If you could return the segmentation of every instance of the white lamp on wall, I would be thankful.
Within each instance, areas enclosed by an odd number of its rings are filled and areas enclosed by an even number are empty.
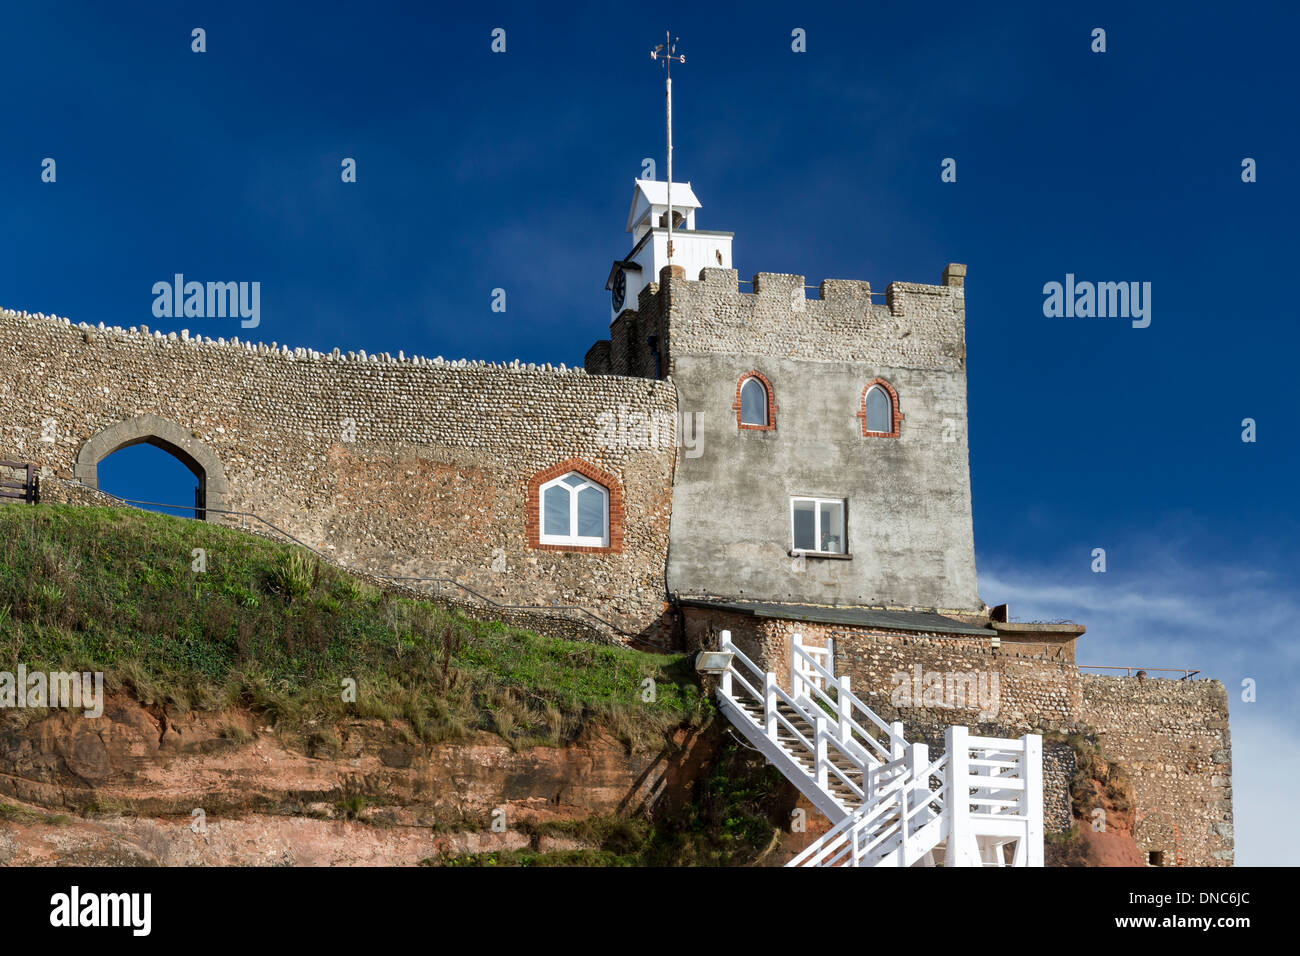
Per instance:
[[[697,671],[708,674],[722,674],[729,668],[733,655],[731,651],[711,651],[705,650],[698,653],[695,662]]]

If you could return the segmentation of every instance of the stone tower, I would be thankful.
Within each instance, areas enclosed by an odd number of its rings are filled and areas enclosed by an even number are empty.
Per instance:
[[[682,188],[683,233],[669,272],[658,248],[654,219],[664,184],[639,181],[627,227],[640,237],[633,253],[613,266],[637,292],[616,304],[610,340],[599,342],[587,353],[587,371],[672,380],[686,430],[695,429],[693,452],[679,451],[674,483],[667,588],[679,598],[793,604],[926,609],[987,618],[976,588],[967,439],[963,266],[948,265],[939,285],[892,282],[878,301],[865,281],[824,280],[810,297],[803,276],[759,272],[744,292],[730,261],[732,235],[695,229],[696,197],[687,185]]]

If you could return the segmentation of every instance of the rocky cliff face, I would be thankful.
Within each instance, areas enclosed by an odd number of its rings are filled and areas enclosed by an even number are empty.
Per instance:
[[[495,734],[479,733],[457,742],[421,744],[400,726],[359,719],[285,738],[248,711],[200,712],[176,717],[119,694],[108,699],[102,718],[88,719],[78,711],[6,712],[0,720],[0,864],[403,865],[440,855],[524,848],[562,848],[563,841],[534,835],[528,825],[640,812],[685,799],[697,764],[716,740],[716,735],[679,733],[660,753],[629,754],[623,744],[599,733],[567,746],[513,750]]]

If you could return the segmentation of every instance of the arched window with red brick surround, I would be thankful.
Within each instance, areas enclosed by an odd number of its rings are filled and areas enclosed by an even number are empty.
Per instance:
[[[736,398],[733,408],[737,416],[737,425],[739,429],[752,430],[775,430],[777,407],[774,400],[774,392],[770,382],[763,374],[757,371],[748,371],[737,381]]]
[[[621,482],[613,475],[581,459],[571,457],[534,475],[528,482],[526,506],[526,541],[530,549],[606,553],[621,553],[624,536],[624,500]]]
[[[900,424],[904,417],[900,409],[897,393],[891,384],[882,378],[877,378],[867,384],[862,393],[859,409],[856,414],[861,420],[863,437],[875,437],[896,438],[900,437]]]

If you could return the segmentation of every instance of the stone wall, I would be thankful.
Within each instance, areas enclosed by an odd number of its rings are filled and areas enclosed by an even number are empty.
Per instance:
[[[110,495],[87,486],[78,481],[47,476],[40,481],[39,490],[39,502],[45,504],[71,504],[100,507],[124,507],[122,501]]]
[[[907,739],[928,743],[933,754],[941,753],[945,727],[963,723],[978,735],[1016,738],[1027,732],[1094,735],[1107,756],[1123,765],[1134,783],[1137,845],[1140,851],[1164,850],[1164,864],[1200,866],[1231,865],[1233,855],[1231,753],[1226,692],[1219,681],[1144,680],[1081,674],[1071,659],[1057,658],[1060,648],[1047,645],[1040,655],[1017,646],[993,648],[991,640],[977,636],[880,629],[763,618],[741,613],[690,607],[684,610],[687,649],[716,646],[718,632],[730,629],[734,643],[761,667],[774,670],[782,687],[789,688],[790,635],[800,634],[804,643],[824,647],[828,638],[835,640],[835,673],[850,675],[852,688],[882,719],[904,721]],[[1044,822],[1048,831],[1062,831],[1072,825],[1070,783],[1077,766],[1069,743],[1044,740]],[[920,704],[896,694],[920,665],[921,675],[974,675],[983,681],[975,687],[991,688],[991,675],[997,675],[996,707],[982,713],[979,700],[959,699],[950,691],[955,685],[968,692],[970,684],[945,682],[937,704],[927,699],[923,682]]]
[[[684,616],[687,648],[715,646],[718,632],[730,629],[733,641],[756,663],[775,672],[782,687],[790,688],[790,636],[799,633],[805,645],[825,647],[828,638],[834,640],[835,674],[849,676],[854,692],[884,720],[904,722],[907,740],[927,743],[935,756],[943,752],[944,732],[949,725],[965,724],[977,735],[1017,738],[1026,733],[1058,729],[1070,725],[1082,701],[1080,674],[1072,665],[1046,659],[1007,654],[994,650],[988,637],[889,630],[761,618],[733,612],[688,608]],[[1069,828],[1071,822],[1069,785],[1076,766],[1069,745],[1044,741],[1043,750],[1045,828],[1056,833]],[[981,713],[981,694],[965,681],[945,683],[943,691],[928,699],[923,687],[919,707],[909,704],[918,665],[923,677],[933,674],[975,677],[986,692],[982,702],[994,704],[987,712]],[[897,693],[906,685],[908,699]]]
[[[1083,703],[1081,675],[1072,663],[994,650],[989,639],[980,636],[883,629],[756,617],[741,613],[691,608],[685,610],[687,648],[695,650],[723,629],[731,630],[733,641],[760,666],[775,671],[782,686],[789,686],[790,637],[799,633],[804,644],[824,647],[828,638],[835,641],[835,673],[849,675],[854,691],[882,717],[911,725],[943,728],[955,724],[1001,730],[997,735],[1017,737],[1024,733],[1067,729],[1077,722]],[[983,700],[973,699],[965,676],[975,676],[988,692]],[[927,694],[923,680],[929,675],[945,675],[943,690]],[[918,665],[923,678],[921,700],[915,703],[914,680]]]
[[[960,276],[948,269],[942,285],[895,282],[887,286],[885,304],[872,304],[870,283],[857,280],[824,280],[818,287],[819,298],[807,298],[804,275],[757,273],[752,280],[752,292],[740,293],[737,269],[705,268],[696,280],[651,283],[640,292],[637,309],[625,311],[611,324],[610,373],[621,375],[644,375],[652,362],[645,339],[655,333],[668,370],[679,355],[718,353],[757,353],[815,361],[836,360],[965,373],[964,309],[964,266]]]
[[[1233,862],[1232,764],[1227,693],[1222,683],[1212,680],[1174,680],[1088,675],[1083,678],[1082,720],[1095,728],[1099,742],[1108,755],[1123,764],[1131,776],[1137,803],[1134,839],[1143,855],[1162,850],[1165,865],[1173,865],[1179,855],[1188,866],[1227,866]]]
[[[1070,785],[1078,768],[1075,750],[1067,743],[1058,742],[1045,738],[1042,747],[1042,762],[1044,785],[1044,833],[1065,833],[1074,824],[1072,800]]]
[[[502,604],[580,606],[632,634],[657,635],[667,599],[664,584],[674,451],[671,434],[646,442],[611,434],[601,419],[629,409],[664,424],[676,419],[676,393],[670,384],[650,380],[588,375],[584,370],[315,352],[72,324],[66,320],[0,311],[0,457],[34,462],[45,476],[94,484],[94,463],[121,445],[146,440],[172,451],[207,481],[209,507],[255,513],[346,565],[389,575],[451,578]],[[617,478],[625,505],[621,548],[596,554],[529,548],[526,533],[525,497],[530,477],[573,457]]]
[[[821,300],[802,299],[802,277],[756,275],[753,294],[736,292],[734,271],[705,269],[700,282],[671,281],[642,290],[641,313],[619,316],[611,344],[590,351],[591,371],[316,352],[82,325],[24,313],[0,312],[0,457],[40,465],[45,501],[102,502],[93,491],[99,459],[126,444],[149,441],[178,455],[206,487],[209,520],[234,520],[220,510],[255,513],[341,563],[373,574],[452,579],[499,604],[581,608],[613,623],[604,636],[668,637],[677,624],[668,588],[713,596],[847,604],[876,603],[977,612],[967,463],[962,291],[958,275],[945,272],[945,287],[893,284],[885,306],[871,305],[866,283],[823,282]],[[950,723],[996,737],[1051,730],[1091,732],[1135,779],[1139,846],[1194,865],[1227,865],[1232,859],[1231,763],[1225,692],[1219,683],[1082,677],[1073,665],[1073,638],[1008,627],[1001,649],[985,636],[807,623],[696,609],[684,615],[687,649],[708,646],[723,627],[754,660],[788,680],[789,636],[798,631],[810,645],[836,640],[836,669],[876,711],[935,748]],[[616,482],[623,524],[609,549],[552,550],[529,545],[529,481],[573,458]],[[842,495],[871,522],[850,528],[851,558],[797,565],[779,553],[788,533],[789,494]],[[862,438],[847,427],[851,389],[879,375],[896,384],[903,418],[899,439]],[[923,673],[998,681],[995,712],[949,700],[894,703],[890,694],[918,665]],[[773,381],[777,428],[740,433],[731,404],[737,376],[755,368]],[[1048,743],[1044,763],[1048,828],[1067,825],[1072,755]],[[698,414],[699,456],[678,455],[672,431],[679,412]],[[528,612],[509,607],[483,613],[528,624]],[[548,634],[568,630],[563,613],[546,615]],[[572,635],[599,638],[585,618]]]

